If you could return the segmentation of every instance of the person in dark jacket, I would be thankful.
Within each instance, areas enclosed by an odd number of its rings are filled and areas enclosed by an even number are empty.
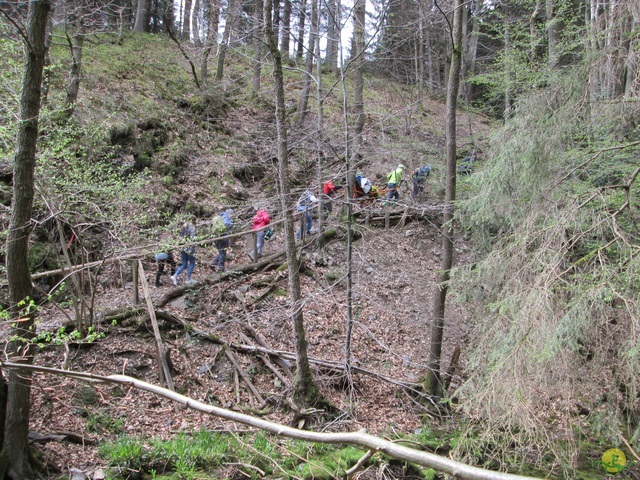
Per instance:
[[[169,264],[170,270],[170,275],[173,276],[176,270],[176,262],[173,256],[172,252],[170,248],[164,248],[155,254],[155,258],[157,266],[154,285],[157,288],[162,285],[161,281],[161,277],[165,272],[165,266]]]

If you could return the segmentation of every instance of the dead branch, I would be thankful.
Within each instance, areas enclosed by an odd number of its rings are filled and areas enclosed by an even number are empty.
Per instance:
[[[356,472],[358,472],[364,465],[373,455],[373,450],[368,450],[352,467],[345,471],[345,475],[347,480],[351,480]]]
[[[262,337],[249,323],[241,322],[240,324],[255,340],[260,346],[266,349],[270,350],[267,343]],[[290,363],[286,361],[279,356],[273,356],[269,358],[272,358],[280,367],[291,382],[295,378],[290,368]]]
[[[291,386],[290,385],[289,381],[282,375],[275,365],[273,365],[266,355],[262,354],[258,354],[257,356],[274,375],[287,387]],[[246,343],[250,345],[251,341],[244,333],[240,333],[241,339]]]
[[[463,480],[522,480],[535,478],[492,471],[469,465],[428,452],[416,450],[361,431],[355,432],[327,433],[302,430],[207,404],[158,386],[124,375],[115,375],[105,376],[82,372],[68,371],[41,366],[8,362],[0,362],[0,368],[60,375],[83,381],[116,384],[136,388],[179,403],[189,408],[227,420],[240,423],[278,435],[310,442],[318,443],[355,445],[374,452],[381,452],[393,458],[413,463],[433,469]]]
[[[204,280],[195,282],[190,284],[185,284],[179,287],[174,288],[164,294],[156,303],[156,307],[164,307],[169,301],[182,295],[187,291],[202,287],[202,285],[214,285],[235,277],[241,274],[245,274],[252,273],[272,265],[278,259],[286,254],[285,249],[265,258],[258,262],[238,267],[219,274],[206,277]]]
[[[66,441],[77,444],[84,445],[96,445],[98,442],[94,439],[88,438],[80,434],[72,432],[53,432],[46,434],[42,434],[38,432],[29,430],[28,437],[29,443],[35,443],[44,444],[53,441],[61,442]]]
[[[157,359],[159,364],[159,372],[161,381],[165,382],[170,390],[174,391],[175,389],[172,377],[165,354],[163,344],[155,314],[155,310],[144,272],[144,268],[141,260],[138,260],[138,267],[141,274],[140,277],[140,281],[146,301],[149,317],[151,322],[156,344]]]
[[[230,351],[228,347],[225,348],[225,353],[227,357],[231,362],[237,371],[239,376],[244,382],[247,386],[255,398],[259,401],[262,406],[266,403],[264,399],[249,379],[243,370],[240,366],[236,358],[234,353]]]

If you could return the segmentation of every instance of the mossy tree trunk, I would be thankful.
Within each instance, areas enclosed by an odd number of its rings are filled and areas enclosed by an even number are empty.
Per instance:
[[[17,338],[6,347],[7,356],[14,362],[33,363],[33,352],[30,346],[30,340],[34,334],[35,310],[31,308],[32,285],[28,262],[28,248],[34,197],[34,177],[38,131],[38,122],[41,103],[41,89],[45,59],[45,42],[47,21],[51,6],[50,0],[31,0],[29,4],[25,40],[25,63],[20,101],[20,121],[18,129],[13,170],[13,191],[10,221],[6,249],[11,321],[15,322],[12,331],[12,337]],[[7,374],[7,398],[2,448],[0,455],[0,479],[22,480],[35,478],[31,463],[28,439],[31,381],[31,374],[13,370]]]

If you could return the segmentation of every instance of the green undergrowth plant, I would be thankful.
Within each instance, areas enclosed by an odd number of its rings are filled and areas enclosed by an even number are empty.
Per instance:
[[[347,470],[358,462],[366,452],[354,446],[340,446],[312,443],[289,439],[281,440],[261,432],[245,435],[241,435],[230,432],[212,432],[203,429],[192,433],[182,433],[169,440],[121,436],[100,446],[99,453],[110,465],[110,478],[133,478],[131,471],[136,471],[136,478],[208,479],[233,477],[232,470],[246,478],[256,479],[261,478],[331,479],[342,478]],[[435,478],[435,471],[389,460],[375,454],[367,463],[367,467],[385,464],[402,464],[401,470],[426,479]]]
[[[639,440],[640,341],[636,333],[640,327],[640,268],[638,218],[640,188],[637,171],[638,145],[634,138],[620,138],[622,130],[599,123],[610,116],[592,117],[581,102],[586,88],[577,69],[548,89],[521,98],[516,115],[492,141],[492,150],[486,165],[470,179],[469,197],[459,203],[460,223],[476,244],[476,261],[472,268],[458,268],[451,283],[459,298],[475,307],[475,318],[469,324],[466,382],[456,393],[460,412],[475,421],[461,441],[456,444],[454,454],[463,459],[516,471],[524,465],[550,469],[554,475],[575,476],[584,438],[592,436],[615,447],[625,438]]]

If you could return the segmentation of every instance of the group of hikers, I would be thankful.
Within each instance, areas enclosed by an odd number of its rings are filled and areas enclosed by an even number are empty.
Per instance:
[[[354,199],[373,200],[380,199],[385,192],[380,188],[376,186],[359,171],[356,175],[354,185]],[[386,201],[391,202],[398,201],[400,197],[398,190],[403,178],[404,171],[406,168],[404,164],[400,163],[395,169],[386,176],[387,190],[386,189],[387,196]],[[412,200],[415,200],[428,176],[432,173],[430,165],[424,165],[415,169],[411,175],[412,187],[411,196]]]
[[[154,287],[162,286],[161,279],[167,265],[170,269],[170,280],[177,287],[180,275],[186,271],[185,283],[190,284],[196,282],[192,277],[196,262],[195,250],[196,230],[194,225],[188,221],[181,225],[178,234],[181,243],[185,244],[180,251],[181,256],[180,265],[176,263],[170,246],[165,247],[155,255],[157,266]],[[233,217],[235,212],[231,209],[227,209],[214,218],[211,223],[211,233],[217,238],[213,241],[218,252],[208,265],[213,272],[224,272],[227,255],[227,250],[230,246],[230,239],[227,235],[233,226]],[[270,216],[266,210],[256,207],[252,222],[252,230],[256,230],[256,252],[258,257],[261,255],[268,232],[266,228],[271,222]],[[256,260],[253,253],[248,253],[252,261]]]
[[[154,285],[157,287],[161,286],[161,278],[168,266],[170,270],[170,281],[177,286],[182,273],[186,272],[185,284],[195,283],[192,277],[196,262],[195,250],[196,228],[192,223],[186,222],[181,225],[178,233],[181,243],[185,245],[180,252],[181,256],[180,263],[176,263],[170,247],[163,248],[155,256],[157,267]],[[230,238],[226,235],[231,231],[235,212],[230,208],[215,217],[211,223],[211,233],[217,238],[213,241],[218,252],[208,265],[213,272],[224,272],[227,255],[227,250],[230,246]],[[301,215],[301,224],[296,233],[296,239],[301,238],[303,228],[306,235],[313,233],[313,215],[317,205],[320,201],[311,185],[299,197],[295,207]],[[264,208],[254,207],[254,215],[252,219],[252,230],[256,230],[255,251],[247,253],[252,262],[261,256],[265,243],[272,230],[267,228],[271,221],[269,214]],[[373,200],[381,198],[384,192],[359,171],[354,178],[353,198],[359,200]],[[398,189],[403,179],[405,164],[399,163],[396,168],[386,176],[386,202],[397,202],[400,197]],[[344,188],[330,179],[322,184],[322,199],[324,210],[330,214],[332,210],[332,198]],[[415,169],[411,175],[412,187],[411,198],[415,199],[431,171],[430,165],[424,165]]]

